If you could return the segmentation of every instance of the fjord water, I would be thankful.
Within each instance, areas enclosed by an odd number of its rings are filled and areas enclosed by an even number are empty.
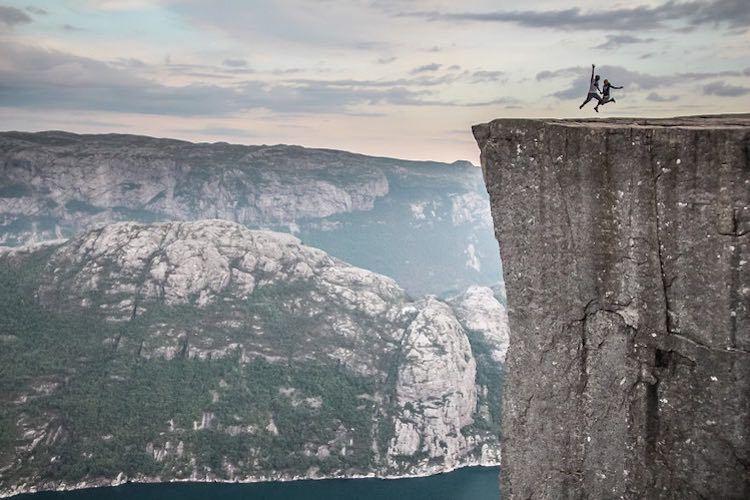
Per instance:
[[[129,499],[150,500],[198,500],[208,498],[224,500],[447,500],[497,500],[499,496],[498,467],[468,467],[453,472],[425,477],[389,480],[373,479],[344,479],[240,484],[230,483],[187,483],[127,484],[116,487],[98,488],[64,492],[47,492],[16,496],[14,500],[122,500]]]

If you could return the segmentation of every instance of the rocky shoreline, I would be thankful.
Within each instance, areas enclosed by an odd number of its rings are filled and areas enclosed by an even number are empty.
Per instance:
[[[411,474],[386,474],[380,475],[376,473],[362,474],[303,475],[281,475],[253,476],[241,478],[225,479],[207,476],[202,477],[194,476],[183,479],[172,478],[166,480],[160,477],[153,477],[147,476],[130,478],[123,475],[122,473],[112,480],[105,478],[80,482],[75,484],[62,483],[55,485],[28,486],[24,484],[18,487],[0,491],[0,498],[10,498],[17,495],[39,493],[47,491],[71,491],[94,488],[114,487],[130,483],[147,484],[170,483],[240,483],[244,484],[270,482],[285,482],[311,480],[360,479],[374,479],[391,480],[416,478],[448,473],[470,467],[496,467],[501,465],[499,459],[490,461],[482,460],[473,460],[449,467],[441,466],[433,466],[417,467]]]

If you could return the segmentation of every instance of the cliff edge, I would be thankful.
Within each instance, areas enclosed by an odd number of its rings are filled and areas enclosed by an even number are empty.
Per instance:
[[[503,403],[502,489],[505,498],[746,498],[750,495],[749,457],[750,389],[750,114],[664,119],[562,120],[498,120],[472,127],[479,148],[504,270],[509,309],[510,335]]]

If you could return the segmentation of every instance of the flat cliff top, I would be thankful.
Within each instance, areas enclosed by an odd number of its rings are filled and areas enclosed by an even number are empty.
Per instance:
[[[551,124],[570,127],[608,128],[686,128],[735,129],[750,128],[750,112],[740,114],[702,115],[666,118],[594,118],[556,119],[552,118],[526,119],[519,119],[513,118],[492,120],[488,123],[475,125],[473,129],[475,137],[478,139],[487,132],[482,132],[492,125],[507,124],[525,122],[536,122],[542,124]]]

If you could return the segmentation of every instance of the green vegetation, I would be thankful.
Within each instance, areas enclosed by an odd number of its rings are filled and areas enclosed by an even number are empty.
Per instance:
[[[489,419],[484,418],[479,413],[473,425],[466,432],[477,430],[499,433],[501,420],[503,373],[503,366],[492,360],[490,347],[484,340],[480,333],[469,331],[468,338],[477,363],[477,385],[487,387],[487,396],[479,395],[479,405],[486,405],[489,410]]]
[[[215,307],[204,310],[150,305],[146,313],[129,322],[113,323],[81,310],[51,310],[41,307],[33,296],[52,248],[18,264],[0,263],[0,335],[13,336],[0,350],[0,394],[12,401],[26,396],[25,404],[1,404],[0,409],[0,458],[10,456],[11,446],[30,442],[13,423],[21,420],[44,437],[33,451],[34,460],[22,460],[2,481],[39,475],[49,480],[77,481],[98,476],[115,477],[119,472],[187,478],[193,471],[189,458],[195,458],[197,471],[227,477],[223,464],[231,462],[240,473],[250,474],[274,471],[299,474],[315,464],[323,473],[341,469],[366,470],[374,465],[371,442],[376,404],[356,396],[375,392],[375,381],[353,374],[338,364],[310,363],[270,363],[261,357],[242,363],[238,350],[218,359],[177,358],[145,358],[137,354],[143,342],[153,342],[153,329],[156,324],[193,325],[197,328],[234,312]],[[289,288],[271,286],[260,289],[243,307],[257,315],[290,357],[301,334],[301,320],[277,305]],[[158,461],[148,449],[165,449],[169,441],[171,451]],[[313,456],[319,446],[329,446],[331,455],[324,459]],[[222,337],[227,333],[215,328],[202,334]],[[303,293],[308,284],[298,283],[294,293]],[[205,415],[211,415],[208,426],[199,430]],[[182,442],[183,456],[177,454],[176,445]],[[50,390],[37,390],[44,384],[55,386]],[[278,432],[269,430],[272,421]]]

